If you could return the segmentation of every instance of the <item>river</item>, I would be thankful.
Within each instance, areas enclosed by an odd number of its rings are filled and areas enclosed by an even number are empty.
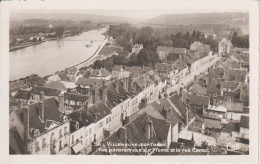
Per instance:
[[[91,57],[102,43],[105,38],[105,36],[101,34],[106,31],[106,28],[102,28],[102,29],[85,32],[77,36],[69,37],[58,40],[49,41],[21,49],[10,52],[9,57],[10,55],[10,76],[9,80],[14,80],[25,77],[32,74],[37,74],[41,76],[45,76],[51,74],[55,72],[75,65]],[[86,44],[90,42],[90,41],[94,41],[92,47],[86,47]]]

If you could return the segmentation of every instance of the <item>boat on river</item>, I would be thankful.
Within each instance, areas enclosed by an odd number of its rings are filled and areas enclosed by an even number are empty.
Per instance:
[[[93,43],[93,41],[89,42],[91,43],[86,44],[86,47],[92,47]]]

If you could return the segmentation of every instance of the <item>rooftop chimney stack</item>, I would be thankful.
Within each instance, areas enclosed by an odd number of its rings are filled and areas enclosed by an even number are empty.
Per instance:
[[[116,82],[115,86],[116,88],[115,89],[118,94],[119,92],[119,79],[117,79]]]
[[[79,115],[79,121],[82,121],[82,112],[80,110]]]
[[[65,113],[64,102],[64,94],[60,94],[59,97],[59,103],[58,101],[59,105],[59,108],[62,113]]]
[[[147,137],[147,139],[150,139],[151,137],[151,124],[150,126],[149,121],[146,125],[145,129],[145,133]]]
[[[125,127],[124,126],[120,128],[119,133],[120,133],[119,136],[120,140],[124,143],[127,143],[127,132]]]
[[[40,104],[39,115],[39,116],[42,122],[43,121],[44,123],[44,102],[42,101],[38,104]]]
[[[44,100],[44,91],[41,91],[40,94],[40,100]]]
[[[28,150],[28,146],[27,148],[29,137],[29,108],[27,107],[26,106],[23,110],[23,118],[24,132],[23,140],[27,150]]]
[[[151,120],[148,122],[150,129],[150,137],[153,137],[153,122]]]
[[[105,82],[103,79],[102,84],[102,100],[104,104],[106,104],[107,98],[107,85],[106,87]]]
[[[166,120],[168,117],[168,112],[164,106],[163,105],[162,114],[165,118]]]
[[[94,84],[94,102],[95,104],[98,100],[99,101],[98,87]]]

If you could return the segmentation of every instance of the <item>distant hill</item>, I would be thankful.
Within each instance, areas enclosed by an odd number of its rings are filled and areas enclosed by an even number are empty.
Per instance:
[[[106,16],[90,14],[86,14],[70,13],[12,13],[10,17],[11,17],[11,21],[23,21],[29,19],[41,19],[54,20],[52,19],[61,20],[71,20],[75,22],[85,21],[87,20],[92,22],[93,23],[130,23],[138,21],[144,21],[140,19],[128,18],[116,16]]]
[[[230,13],[226,12],[224,13],[205,13],[185,14],[176,14],[164,15],[158,16],[150,19],[145,23],[149,24],[166,25],[193,25],[212,24],[216,24],[235,25],[248,25],[249,21],[249,14],[247,13]]]

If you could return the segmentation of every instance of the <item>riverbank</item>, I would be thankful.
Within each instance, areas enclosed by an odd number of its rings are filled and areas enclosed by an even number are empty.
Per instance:
[[[9,49],[9,53],[10,52],[21,49],[35,45],[43,43],[47,41],[53,41],[62,39],[68,37],[72,37],[76,35],[64,35],[66,36],[62,36],[61,38],[55,37],[57,38],[53,38],[43,39],[45,40],[35,42],[28,44],[20,46],[16,46]],[[83,33],[84,32],[88,32],[86,31],[82,31],[82,32],[77,35],[79,35]]]
[[[84,66],[88,66],[95,62],[99,53],[108,40],[108,37],[103,34],[107,29],[98,30],[96,29],[94,30],[82,33],[81,35],[66,39],[66,41],[55,41],[47,42],[43,43],[38,46],[32,46],[27,48],[23,50],[18,50],[10,53],[10,63],[12,63],[10,66],[10,79],[11,81],[19,79],[27,76],[31,74],[37,74],[42,77],[50,75],[54,72],[63,70],[66,68],[76,67],[79,68]],[[93,46],[86,48],[86,41],[90,41],[94,41]],[[60,58],[62,60],[56,60]]]
[[[94,63],[96,61],[95,59],[99,54],[99,53],[104,46],[107,42],[108,40],[108,36],[105,35],[105,38],[102,44],[102,46],[101,44],[91,57],[80,63],[74,66],[71,67],[77,67],[75,68],[80,69],[81,67],[85,67],[90,65]]]

